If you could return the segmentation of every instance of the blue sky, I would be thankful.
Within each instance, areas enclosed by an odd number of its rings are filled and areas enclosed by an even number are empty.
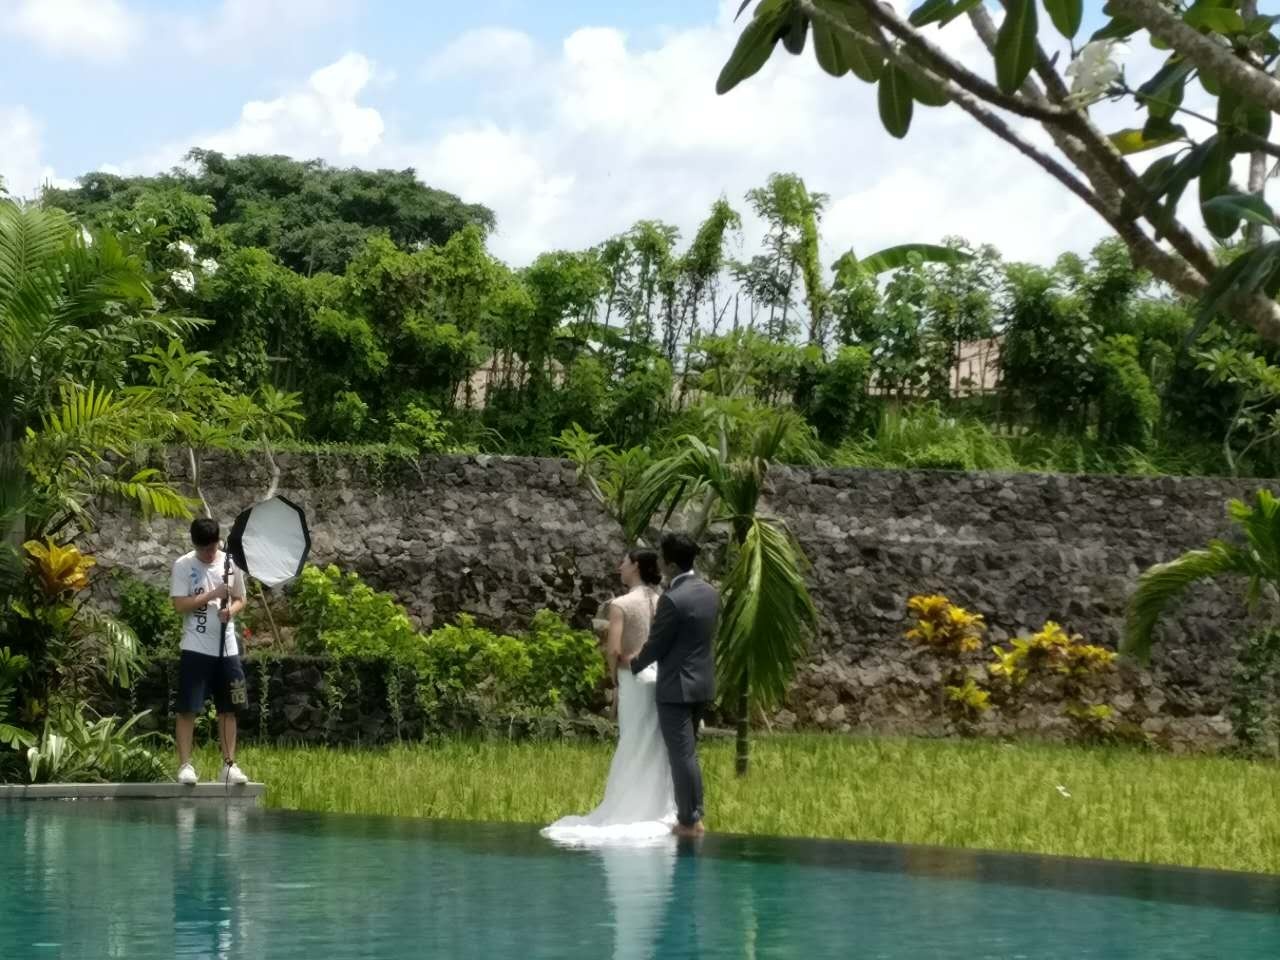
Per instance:
[[[424,129],[467,108],[475,93],[465,84],[420,81],[415,72],[430,55],[469,30],[498,26],[525,32],[540,44],[554,46],[575,29],[586,25],[618,27],[642,42],[654,42],[665,32],[714,18],[717,4],[703,0],[650,0],[612,4],[573,0],[479,0],[471,3],[395,0],[370,0],[360,3],[274,4],[280,13],[261,17],[262,30],[250,28],[197,55],[176,40],[170,22],[186,20],[194,32],[216,28],[236,5],[217,0],[136,0],[120,4],[129,17],[150,25],[154,35],[140,39],[120,57],[76,56],[35,43],[6,43],[7,55],[0,64],[0,100],[22,90],[21,101],[44,120],[45,159],[62,175],[78,175],[99,162],[115,162],[172,137],[185,117],[194,129],[233,123],[242,103],[287,89],[299,77],[356,49],[396,74],[400,82],[386,85],[379,104],[402,120],[406,130]],[[22,5],[0,0],[0,11]],[[54,9],[59,0],[36,0]]]
[[[776,55],[761,74],[723,98],[714,96],[713,82],[736,37],[732,0],[657,0],[602,3],[583,0],[472,0],[468,3],[395,0],[0,0],[0,38],[8,55],[0,63],[0,173],[15,192],[30,196],[41,182],[64,182],[96,167],[145,173],[168,168],[191,146],[318,157],[339,165],[413,167],[425,181],[495,208],[500,222],[493,249],[519,264],[543,250],[593,244],[643,218],[666,219],[688,236],[721,194],[745,212],[744,193],[775,171],[794,171],[830,197],[822,227],[827,254],[958,235],[999,245],[1011,258],[1046,261],[1065,249],[1085,250],[1105,232],[1101,223],[1074,198],[953,109],[921,111],[906,141],[893,140],[879,127],[874,90],[850,78],[831,80],[811,60]],[[955,55],[988,70],[989,59],[963,21],[939,35]],[[743,244],[751,248],[760,226],[748,215]]]

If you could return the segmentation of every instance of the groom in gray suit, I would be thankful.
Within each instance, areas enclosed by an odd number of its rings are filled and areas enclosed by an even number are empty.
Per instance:
[[[660,597],[647,641],[630,662],[631,671],[636,674],[655,662],[659,665],[656,689],[659,723],[668,750],[677,807],[678,824],[674,832],[691,836],[703,833],[703,782],[696,751],[696,736],[700,719],[715,697],[714,639],[720,604],[718,591],[692,570],[700,547],[685,533],[668,533],[661,542],[662,556],[671,576],[668,590]]]

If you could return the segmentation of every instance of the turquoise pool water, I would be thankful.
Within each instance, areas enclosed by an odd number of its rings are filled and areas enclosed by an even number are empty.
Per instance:
[[[123,802],[0,804],[0,957],[153,960],[180,958],[331,960],[346,958],[706,958],[927,958],[1056,960],[1280,957],[1280,878],[876,845],[708,837],[700,846],[571,850],[556,848],[528,828]]]

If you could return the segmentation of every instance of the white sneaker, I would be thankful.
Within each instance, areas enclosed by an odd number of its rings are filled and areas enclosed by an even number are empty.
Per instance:
[[[177,783],[185,785],[194,785],[198,783],[198,776],[191,762],[180,765],[177,776]]]
[[[243,785],[249,782],[248,778],[238,766],[233,762],[228,761],[224,763],[220,779],[226,784],[233,785]]]

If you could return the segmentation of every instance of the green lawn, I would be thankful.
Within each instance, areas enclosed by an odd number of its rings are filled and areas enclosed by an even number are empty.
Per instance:
[[[1075,748],[1037,744],[821,736],[764,737],[754,744],[753,771],[745,781],[733,778],[731,742],[718,741],[702,745],[711,831],[874,840],[1037,852],[1280,873],[1280,766],[1214,757],[1177,757],[1121,748]],[[267,805],[278,808],[543,824],[563,814],[588,810],[599,800],[610,757],[608,745],[562,743],[450,742],[373,750],[245,747],[239,760],[251,777],[268,784]],[[199,769],[213,774],[218,757],[206,750]]]

